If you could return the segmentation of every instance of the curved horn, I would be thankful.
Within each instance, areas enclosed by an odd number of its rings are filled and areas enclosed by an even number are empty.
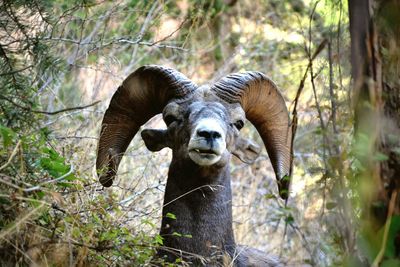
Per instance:
[[[107,187],[111,186],[121,159],[130,142],[141,126],[156,114],[161,113],[166,104],[173,98],[181,98],[195,90],[197,86],[181,73],[172,69],[154,65],[150,65],[141,67],[127,77],[114,94],[112,98],[109,106],[105,113],[102,123],[100,137],[97,154],[96,166],[99,178],[102,185]]]
[[[244,73],[237,73],[226,76],[212,86],[212,88],[220,98],[229,103],[240,103],[245,112],[247,118],[256,128],[262,138],[273,166],[278,184],[280,196],[287,200],[291,171],[292,162],[291,149],[291,130],[289,116],[284,99],[275,84],[270,79],[260,72],[246,72]]]

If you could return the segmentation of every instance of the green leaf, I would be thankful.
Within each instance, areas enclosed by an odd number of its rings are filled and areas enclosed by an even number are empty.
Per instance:
[[[70,170],[71,166],[65,163],[65,158],[61,157],[54,149],[50,148],[45,148],[44,147],[43,152],[46,156],[41,158],[39,162],[40,166],[50,174],[51,176],[56,178],[61,176],[67,173]],[[77,180],[75,176],[71,174],[67,177],[65,179],[70,181],[75,180]]]
[[[285,222],[290,224],[291,223],[295,222],[294,221],[294,217],[290,214],[285,218]]]
[[[36,195],[36,198],[40,200],[40,199],[44,199],[43,198],[46,194],[42,191],[37,191],[35,195]]]
[[[142,219],[142,223],[150,226],[153,228],[154,228],[157,226],[149,220],[148,219],[144,219],[143,221]]]
[[[175,232],[173,232],[172,235],[175,236],[182,237],[182,234]]]
[[[12,143],[13,138],[16,136],[15,132],[11,129],[2,125],[0,125],[0,135],[2,136],[3,142],[4,147],[7,147],[11,145]]]
[[[275,195],[271,193],[267,193],[267,195],[266,193],[264,197],[267,199],[276,199],[276,196]]]
[[[279,192],[280,195],[282,196],[286,195],[287,196],[289,192],[287,189],[281,189]]]
[[[168,212],[165,216],[168,218],[175,220],[176,220],[176,216],[172,213],[170,213]]]
[[[154,239],[156,240],[154,241],[158,244],[163,245],[163,237],[158,234],[157,234]]]

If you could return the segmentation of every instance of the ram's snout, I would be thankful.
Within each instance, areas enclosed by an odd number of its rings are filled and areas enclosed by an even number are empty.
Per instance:
[[[196,164],[204,166],[208,166],[214,164],[220,160],[222,155],[226,149],[226,131],[219,121],[213,118],[206,118],[198,121],[195,126],[191,135],[188,147],[189,156]]]

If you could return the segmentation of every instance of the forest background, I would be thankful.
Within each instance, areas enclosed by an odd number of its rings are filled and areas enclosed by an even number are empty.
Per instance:
[[[298,266],[400,266],[400,216],[398,192],[400,168],[399,113],[400,102],[399,1],[287,0],[180,0],[176,1],[100,0],[2,0],[0,14],[0,266],[158,266],[153,257],[156,248],[163,245],[162,237],[157,234],[160,222],[163,193],[171,153],[167,149],[157,153],[149,153],[138,135],[131,143],[120,166],[116,183],[111,189],[104,189],[97,180],[95,161],[100,122],[112,95],[126,76],[144,64],[157,64],[175,68],[199,84],[215,81],[229,73],[250,70],[262,71],[278,84],[286,100],[296,132],[294,137],[293,172],[288,203],[279,198],[273,172],[265,149],[255,164],[249,166],[234,160],[232,171],[234,227],[237,242],[279,255],[287,265]],[[242,133],[262,143],[254,127],[247,123]],[[166,127],[158,115],[147,123],[147,127]]]

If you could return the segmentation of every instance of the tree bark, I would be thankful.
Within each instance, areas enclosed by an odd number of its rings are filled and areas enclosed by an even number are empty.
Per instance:
[[[350,31],[351,39],[351,57],[353,84],[353,90],[355,129],[355,154],[362,167],[356,176],[360,184],[359,191],[362,213],[362,228],[373,235],[379,230],[390,226],[391,218],[400,214],[400,202],[397,196],[400,186],[400,48],[400,24],[398,20],[400,16],[400,0],[375,1],[371,0],[349,0]],[[375,255],[374,266],[378,266],[383,259],[384,252],[387,246],[387,240],[395,243],[390,245],[395,247],[396,257],[399,258],[400,248],[400,232],[394,232],[394,237],[388,239],[384,237],[380,238],[379,253]]]

